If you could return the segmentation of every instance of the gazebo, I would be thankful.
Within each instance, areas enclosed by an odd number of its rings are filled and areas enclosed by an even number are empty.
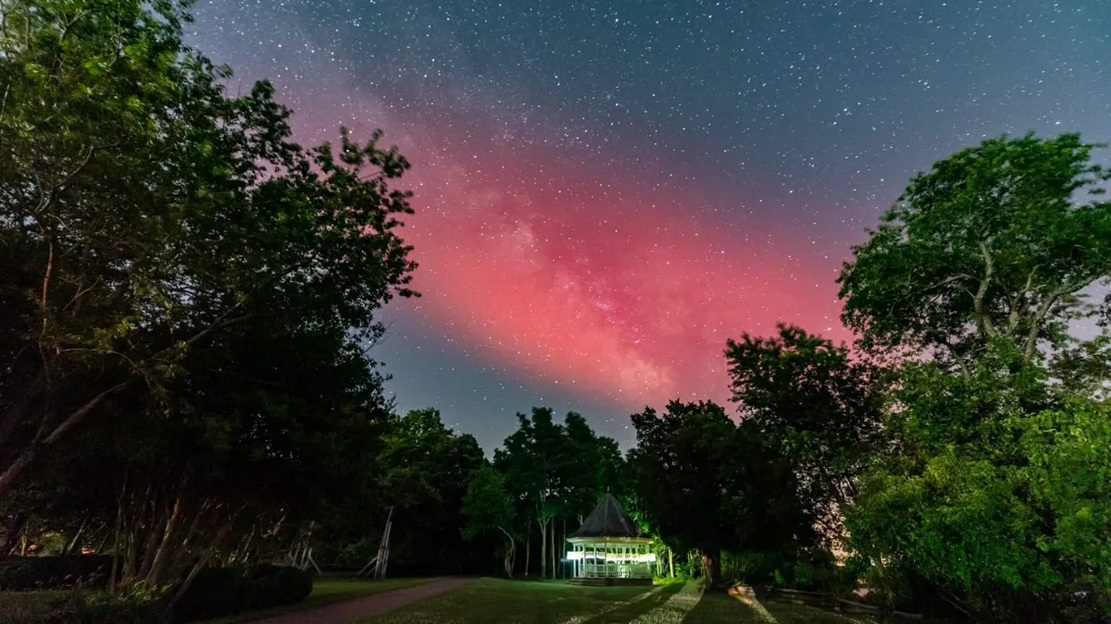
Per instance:
[[[651,539],[643,534],[639,527],[625,512],[612,494],[606,493],[578,530],[567,539],[572,548],[567,554],[567,560],[573,564],[575,581],[585,584],[652,584],[652,566],[657,557],[650,549]]]

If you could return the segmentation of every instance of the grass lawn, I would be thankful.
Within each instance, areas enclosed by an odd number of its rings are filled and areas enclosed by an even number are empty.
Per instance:
[[[651,587],[580,587],[557,582],[510,581],[486,578],[475,581],[466,586],[373,618],[360,620],[359,624],[613,624],[621,623],[658,624],[873,624],[877,621],[865,615],[842,614],[802,605],[767,602],[760,606],[749,606],[722,591],[704,593],[698,584],[676,583]]]
[[[700,585],[677,583],[647,587],[584,587],[555,582],[508,581],[497,579],[481,579],[461,588],[374,618],[360,620],[359,624],[610,624],[634,622],[638,624],[722,623],[741,624],[763,624],[752,610],[724,593],[702,594]]]
[[[415,624],[428,623],[489,624],[511,622],[546,624],[569,622],[605,622],[591,619],[608,609],[621,609],[647,601],[651,590],[678,591],[679,585],[663,588],[641,587],[581,587],[559,582],[514,581],[484,578],[475,581],[463,587],[383,615],[359,622],[378,624]],[[629,602],[639,597],[638,602]]]
[[[227,618],[212,620],[210,624],[233,624],[317,607],[421,584],[434,580],[429,578],[408,578],[377,580],[354,580],[347,577],[324,576],[315,578],[312,593],[300,603],[240,614]]]

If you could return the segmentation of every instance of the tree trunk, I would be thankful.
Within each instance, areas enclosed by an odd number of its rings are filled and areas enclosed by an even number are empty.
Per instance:
[[[89,512],[84,517],[78,529],[73,537],[64,548],[61,554],[64,557],[70,555],[79,542],[80,538],[86,527],[93,513]]]
[[[32,462],[36,457],[41,447],[53,444],[64,434],[82,421],[87,415],[93,411],[111,394],[125,387],[132,382],[128,381],[117,385],[101,393],[70,414],[48,434],[48,425],[54,420],[48,409],[41,422],[38,431],[35,436],[11,462],[0,473],[0,500],[6,498],[14,482]],[[48,382],[48,398],[50,393]]]
[[[148,586],[156,586],[161,584],[163,572],[166,568],[167,552],[167,545],[174,533],[181,511],[181,499],[180,494],[174,502],[171,514],[165,525],[145,577],[145,581]]]
[[[526,560],[523,574],[527,577],[530,572],[530,562],[531,540],[531,522],[526,524]]]
[[[540,578],[542,579],[547,578],[547,526],[548,520],[541,521],[538,517],[538,523],[540,527],[541,547],[541,571]]]
[[[675,579],[674,558],[674,554],[672,548],[668,547],[669,572],[669,576],[671,579]]]

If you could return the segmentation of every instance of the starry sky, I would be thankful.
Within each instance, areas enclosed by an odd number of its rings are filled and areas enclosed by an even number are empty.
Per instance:
[[[342,124],[360,137],[380,127],[415,165],[403,184],[416,193],[403,236],[416,247],[416,286],[423,298],[391,304],[383,313],[390,337],[371,352],[395,378],[388,384],[401,409],[436,406],[447,423],[492,450],[516,427],[514,413],[538,404],[583,413],[598,431],[628,445],[633,438],[627,414],[677,398],[728,400],[723,344],[744,332],[769,333],[777,321],[791,322],[841,341],[853,338],[839,325],[836,277],[842,262],[915,173],[958,149],[1004,133],[1080,131],[1090,141],[1111,140],[1111,0],[1046,0],[199,0],[189,41],[214,60],[234,67],[233,94],[266,77],[292,109],[297,139],[308,145],[335,138]]]

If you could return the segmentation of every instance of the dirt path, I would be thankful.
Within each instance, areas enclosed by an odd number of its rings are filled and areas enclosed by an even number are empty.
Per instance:
[[[290,613],[270,618],[254,621],[250,624],[347,624],[354,620],[374,616],[442,593],[469,583],[472,579],[455,578],[432,582],[328,605],[323,607]]]

